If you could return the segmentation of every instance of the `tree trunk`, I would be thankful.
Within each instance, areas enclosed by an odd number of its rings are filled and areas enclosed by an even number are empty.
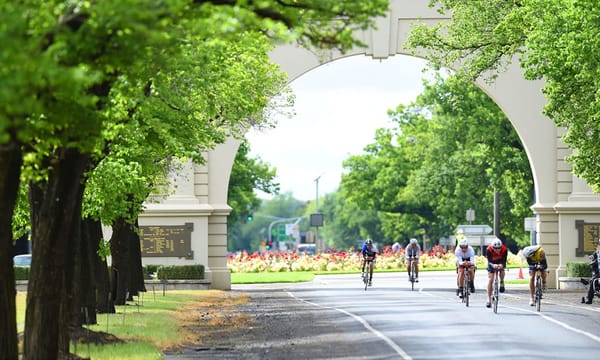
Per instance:
[[[81,185],[83,174],[89,163],[89,157],[74,149],[57,149],[52,158],[48,159],[51,163],[47,182],[30,186],[30,196],[33,255],[34,261],[31,268],[28,289],[24,344],[24,357],[29,360],[57,359],[60,350],[65,351],[64,344],[59,343],[62,333],[68,331],[68,323],[63,323],[68,317],[67,308],[66,273],[72,273],[73,269],[66,267],[69,263],[68,258],[76,255],[67,248],[72,235],[74,218],[80,214],[78,207],[81,203]]]
[[[124,218],[118,218],[113,225],[113,234],[111,240],[111,249],[113,277],[113,289],[116,289],[115,302],[116,305],[124,305],[127,301],[131,301],[133,296],[138,296],[140,291],[146,292],[145,287],[143,269],[141,261],[141,255],[140,240],[136,231],[137,225],[128,224]]]
[[[99,247],[99,243],[102,239],[101,222],[89,218],[85,218],[82,223],[82,242],[83,248],[82,256],[84,268],[81,279],[83,287],[82,290],[82,310],[80,324],[97,324],[96,317],[97,294],[100,284],[97,283],[97,273],[101,271],[107,271],[105,264],[103,269],[100,257],[97,253]]]
[[[22,159],[22,154],[18,143],[12,141],[5,144],[0,144],[0,315],[0,359],[16,360],[18,356],[15,297],[16,298],[15,278],[12,258],[13,254],[12,241],[12,217],[18,191]]]
[[[128,275],[130,270],[129,261],[129,235],[126,228],[129,226],[123,218],[116,219],[112,226],[113,233],[110,242],[111,256],[112,260],[111,264],[112,272],[112,292],[115,305],[125,305],[128,294]]]
[[[130,273],[128,285],[130,296],[135,296],[139,295],[139,292],[146,292],[145,284],[144,280],[145,276],[143,271],[143,267],[141,257],[141,248],[139,235],[137,231],[139,227],[137,219],[135,225],[128,227],[129,235],[129,251]]]

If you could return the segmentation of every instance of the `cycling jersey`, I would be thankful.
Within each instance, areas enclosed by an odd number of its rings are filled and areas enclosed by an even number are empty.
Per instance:
[[[363,258],[367,257],[371,257],[374,259],[375,259],[377,251],[377,250],[374,244],[371,246],[371,250],[369,250],[367,244],[364,244],[362,248],[362,252]]]
[[[546,270],[548,266],[544,251],[540,245],[534,245],[529,247],[537,248],[533,254],[529,257],[526,258],[529,268],[530,271],[535,271],[537,266],[535,265],[540,264],[543,270]]]
[[[455,250],[455,255],[457,259],[457,263],[460,267],[463,263],[467,261],[471,263],[471,264],[475,264],[475,253],[473,248],[469,245],[465,252],[463,249],[459,247]]]
[[[496,252],[490,244],[486,250],[486,256],[488,263],[488,272],[493,272],[492,264],[502,264],[505,269],[506,267],[508,252],[508,248],[503,244],[499,252]]]
[[[413,245],[415,246],[411,245],[407,246],[405,252],[405,256],[408,260],[408,258],[412,258],[419,259],[420,253],[421,250],[419,245],[417,244]]]

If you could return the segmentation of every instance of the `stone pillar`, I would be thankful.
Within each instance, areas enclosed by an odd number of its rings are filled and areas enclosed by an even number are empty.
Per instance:
[[[223,144],[219,145],[208,153],[207,158],[208,174],[208,202],[211,206],[213,210],[208,220],[208,245],[207,249],[208,261],[207,265],[210,270],[211,280],[211,288],[228,290],[231,289],[231,278],[230,271],[227,266],[227,217],[232,209],[227,205],[228,187],[232,167],[240,142],[241,141],[230,138]]]

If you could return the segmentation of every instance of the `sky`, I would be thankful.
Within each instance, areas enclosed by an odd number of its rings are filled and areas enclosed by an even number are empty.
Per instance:
[[[306,73],[290,83],[296,98],[294,109],[295,115],[290,118],[281,116],[276,118],[277,126],[273,129],[253,130],[247,134],[251,149],[250,156],[259,158],[277,169],[276,181],[280,183],[280,193],[291,192],[295,199],[304,201],[313,200],[328,193],[335,192],[339,186],[343,169],[342,162],[350,156],[363,154],[364,147],[374,142],[375,129],[394,126],[387,114],[388,109],[395,109],[398,104],[407,104],[413,101],[422,90],[424,60],[402,55],[397,55],[384,60],[376,60],[363,55],[344,58],[320,66]],[[268,199],[269,195],[258,193],[259,198]]]

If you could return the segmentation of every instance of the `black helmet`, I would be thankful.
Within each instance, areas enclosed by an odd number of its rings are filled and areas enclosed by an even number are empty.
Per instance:
[[[371,239],[368,239],[364,242],[368,245],[372,245],[373,243]]]

